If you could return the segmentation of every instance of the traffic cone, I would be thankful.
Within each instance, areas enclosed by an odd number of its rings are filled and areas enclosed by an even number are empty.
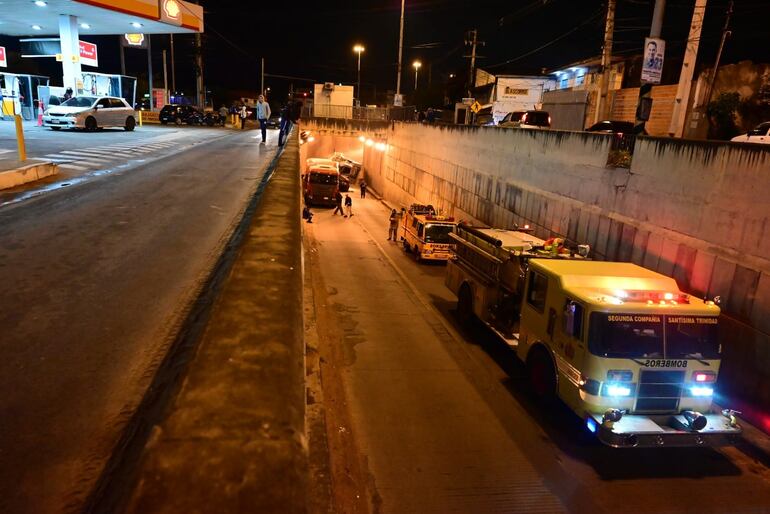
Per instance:
[[[44,108],[42,100],[39,100],[39,106],[38,115],[37,126],[43,126],[43,112]]]

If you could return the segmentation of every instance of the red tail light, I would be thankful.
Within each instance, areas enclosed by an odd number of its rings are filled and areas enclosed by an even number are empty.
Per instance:
[[[693,373],[693,381],[697,383],[712,383],[716,381],[716,373],[711,371],[697,371]]]

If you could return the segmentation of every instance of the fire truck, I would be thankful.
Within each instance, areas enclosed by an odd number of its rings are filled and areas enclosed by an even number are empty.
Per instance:
[[[568,250],[558,241],[545,241],[523,232],[470,226],[461,223],[452,237],[456,243],[455,256],[448,265],[445,283],[458,297],[458,318],[465,324],[478,319],[496,332],[525,364],[530,385],[535,395],[544,400],[558,397],[585,422],[587,429],[610,447],[716,446],[733,444],[742,433],[734,410],[713,411],[712,400],[720,366],[721,348],[717,334],[720,309],[713,301],[705,301],[680,291],[675,280],[631,263],[589,261],[587,245]]]
[[[401,239],[406,251],[413,254],[418,261],[428,260],[439,261],[446,261],[452,256],[453,241],[450,236],[454,231],[457,225],[454,218],[437,215],[435,209],[430,205],[412,204],[402,217],[401,230]]]

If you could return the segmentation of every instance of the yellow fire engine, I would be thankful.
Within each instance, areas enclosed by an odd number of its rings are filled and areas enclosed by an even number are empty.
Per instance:
[[[585,422],[587,428],[605,444],[615,447],[707,446],[732,444],[742,432],[733,411],[712,412],[712,399],[721,361],[721,348],[717,334],[719,306],[681,292],[673,279],[630,263],[602,262],[586,260],[586,246],[574,252],[544,248],[546,242],[523,232],[471,227],[460,223],[456,235],[456,259],[449,262],[445,284],[458,296],[458,316],[463,322],[479,318],[505,340],[525,364],[532,389],[540,398],[559,397]]]
[[[429,205],[412,204],[403,216],[401,226],[402,231],[401,238],[406,251],[413,254],[418,261],[427,260],[447,261],[451,256],[454,242],[449,235],[455,231],[457,224],[452,217],[446,217],[437,215],[434,208]]]

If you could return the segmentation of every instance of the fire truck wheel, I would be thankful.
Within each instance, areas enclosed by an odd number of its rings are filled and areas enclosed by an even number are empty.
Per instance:
[[[473,323],[473,299],[470,286],[466,283],[461,286],[458,296],[457,310],[458,318],[462,326],[469,329]]]
[[[555,398],[556,394],[556,377],[554,367],[551,359],[546,350],[541,347],[534,347],[528,356],[526,363],[528,377],[531,389],[536,396],[542,400],[551,400]]]

